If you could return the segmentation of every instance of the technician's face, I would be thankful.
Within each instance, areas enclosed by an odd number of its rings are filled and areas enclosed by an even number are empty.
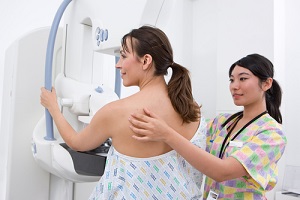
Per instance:
[[[128,50],[126,50],[121,47],[120,52],[120,58],[117,64],[116,63],[116,68],[120,69],[121,76],[123,80],[123,85],[126,86],[137,86],[139,85],[142,69],[142,62],[138,60],[137,56],[135,54],[132,50],[131,42],[129,38],[128,37],[126,41],[128,46]]]
[[[230,91],[232,95],[235,105],[240,106],[249,106],[254,105],[254,106],[259,104],[264,103],[264,92],[262,89],[261,84],[258,78],[259,77],[254,76],[252,72],[249,70],[245,68],[238,66],[236,66],[233,70],[231,75],[230,78]]]

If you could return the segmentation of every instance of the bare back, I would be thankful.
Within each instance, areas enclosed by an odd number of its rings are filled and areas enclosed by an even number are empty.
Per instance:
[[[113,144],[117,151],[123,154],[134,157],[150,157],[160,155],[169,151],[172,150],[169,146],[162,142],[140,142],[132,138],[133,133],[129,127],[130,125],[128,119],[132,113],[137,112],[143,112],[143,108],[148,108],[158,115],[168,123],[170,127],[171,127],[182,135],[189,140],[193,137],[197,130],[199,125],[199,121],[190,123],[183,123],[181,118],[179,114],[175,111],[173,107],[166,91],[161,90],[153,88],[141,91],[131,96],[112,103],[111,107],[113,108],[112,115],[110,122],[110,134],[112,138]]]

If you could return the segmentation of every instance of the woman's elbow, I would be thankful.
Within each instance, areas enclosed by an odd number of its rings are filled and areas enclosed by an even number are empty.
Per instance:
[[[83,146],[79,144],[81,143],[77,143],[75,139],[74,141],[75,138],[73,138],[67,141],[65,141],[68,147],[72,149],[74,151],[83,151],[82,147]]]
[[[216,174],[212,177],[211,178],[215,180],[217,182],[222,182],[228,180],[230,180],[231,179],[229,174],[219,171],[219,173],[214,173]]]
[[[248,174],[243,165],[235,159],[230,157],[229,159],[223,160],[222,167],[219,168],[218,172],[216,172],[214,173],[212,178],[216,181],[219,182],[221,182],[237,178],[247,175],[249,175]]]

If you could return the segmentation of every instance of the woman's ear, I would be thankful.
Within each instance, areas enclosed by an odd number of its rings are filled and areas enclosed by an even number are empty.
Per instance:
[[[266,91],[272,87],[273,79],[272,78],[268,78],[267,80],[263,82],[263,87],[261,88],[265,91]]]
[[[149,54],[145,54],[143,57],[143,70],[145,70],[149,69],[152,65],[152,56]]]

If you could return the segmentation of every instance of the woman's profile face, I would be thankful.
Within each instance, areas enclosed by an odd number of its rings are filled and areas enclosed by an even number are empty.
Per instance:
[[[139,86],[140,78],[142,74],[142,64],[143,64],[137,57],[132,48],[131,41],[128,37],[126,41],[128,48],[129,49],[124,49],[122,46],[120,49],[120,58],[115,67],[119,69],[121,74],[121,78],[123,79],[123,85],[127,87],[130,86]]]
[[[264,92],[261,86],[261,84],[259,78],[254,75],[251,71],[243,67],[237,65],[237,66],[234,67],[230,76],[230,86],[229,86],[232,97],[235,105],[240,106],[249,106],[253,105],[254,106],[258,104],[264,103]]]

